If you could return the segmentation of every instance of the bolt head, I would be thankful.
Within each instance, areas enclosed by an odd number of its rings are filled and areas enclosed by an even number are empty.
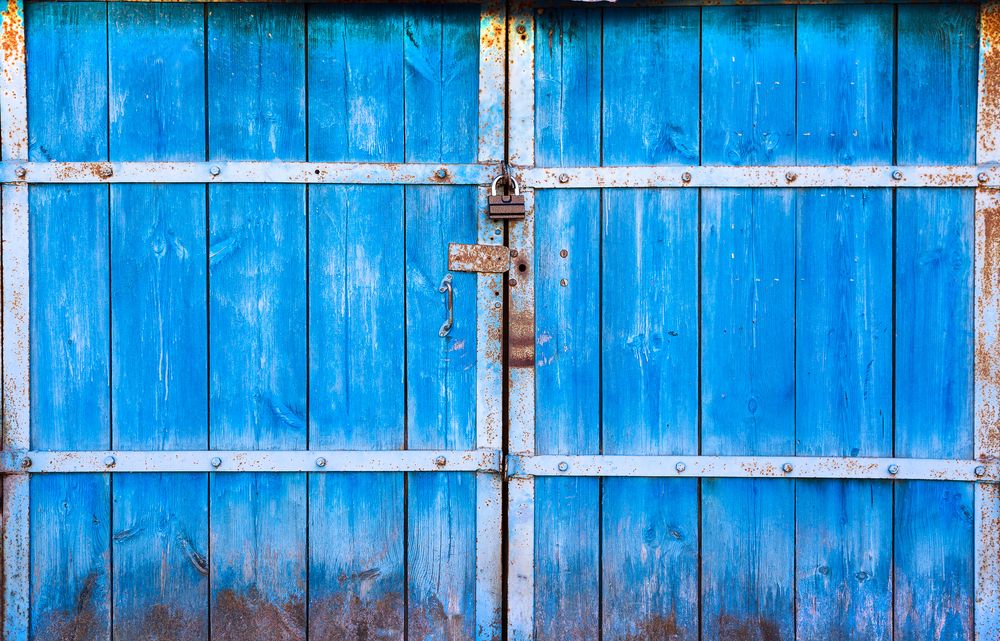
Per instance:
[[[675,470],[679,473],[684,472],[686,469],[686,464],[682,462],[677,462],[675,466]]]
[[[982,183],[986,183],[989,179],[989,175],[985,172],[982,172],[978,174],[977,178],[978,182]]]
[[[513,257],[517,257],[519,253],[517,249],[511,249],[510,252],[510,256]]]
[[[900,180],[904,177],[903,176],[902,172],[898,170],[893,170],[892,175],[893,180]]]
[[[22,179],[26,177],[26,170],[27,169],[22,166],[18,166],[15,170],[15,174],[17,178]]]
[[[443,456],[439,456],[435,458],[434,462],[436,466],[441,467],[445,466],[447,462],[447,458]]]
[[[116,460],[114,456],[110,456],[105,457],[104,461],[104,465],[109,468],[115,466],[116,462]]]
[[[897,464],[890,464],[887,469],[887,470],[890,475],[894,475],[898,474],[899,468]]]
[[[568,174],[564,173],[563,173],[558,176],[558,181],[563,184],[565,184],[569,182],[570,178]]]
[[[212,467],[217,468],[221,466],[222,462],[221,458],[217,457],[213,457],[210,462],[212,466]]]
[[[317,458],[315,463],[317,467],[323,468],[327,465],[327,461],[324,457],[321,457]]]
[[[788,172],[785,174],[785,178],[787,182],[794,182],[797,178],[797,174],[794,172]]]
[[[568,250],[566,249],[562,249],[560,252],[560,257],[565,258],[568,256]]]
[[[102,164],[99,170],[99,175],[103,178],[110,178],[113,174],[113,167],[109,164]]]
[[[975,467],[974,472],[975,476],[980,477],[984,476],[986,472],[986,470],[985,466],[981,465]]]
[[[442,179],[446,178],[448,176],[448,172],[445,168],[441,168],[437,170],[436,170],[435,174],[437,178]]]
[[[793,467],[791,463],[783,463],[782,468],[783,472],[788,473],[792,472],[793,471]]]
[[[210,169],[210,174],[213,176],[219,176],[221,173],[221,169],[222,168],[217,165],[213,165]]]
[[[517,33],[522,35],[526,33],[526,28],[523,24],[519,24],[516,28]]]
[[[564,472],[568,471],[569,467],[568,463],[564,461],[558,464],[558,467],[559,471]]]
[[[21,465],[22,469],[27,469],[31,467],[33,463],[31,459],[32,458],[25,456],[21,461]]]
[[[512,279],[509,280],[509,284],[511,287],[515,287],[517,284],[517,280],[512,278]]]
[[[560,281],[560,285],[563,287],[567,287],[568,285],[568,280],[566,279],[561,279]]]
[[[692,178],[692,174],[689,172],[684,172],[681,177],[682,181],[686,183],[691,182]]]

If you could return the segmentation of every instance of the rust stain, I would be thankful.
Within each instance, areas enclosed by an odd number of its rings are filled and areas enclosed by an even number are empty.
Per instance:
[[[19,8],[17,0],[8,0],[6,9],[2,14],[2,33],[0,33],[0,44],[2,44],[4,60],[8,65],[13,62],[18,63],[23,63],[25,59],[25,49],[23,16]],[[8,68],[4,73],[10,73]],[[7,81],[12,80],[8,76]]]
[[[978,132],[979,130],[979,149],[992,157],[1000,146],[1000,83],[1000,7],[992,3],[984,3],[981,10],[981,35],[980,51],[981,59]],[[979,158],[980,162],[987,158]]]
[[[530,368],[534,367],[535,353],[534,320],[534,314],[530,311],[512,311],[509,318],[509,340],[508,363],[511,368]]]
[[[59,610],[46,614],[38,627],[38,631],[34,637],[35,641],[99,641],[107,637],[110,624],[110,613],[98,605],[107,599],[107,592],[98,572],[92,572],[86,577],[73,610]]]
[[[310,605],[310,638],[326,641],[375,641],[381,639],[400,639],[403,634],[403,599],[400,593],[389,593],[376,599],[363,599],[355,593],[343,592],[330,597],[313,600]]]
[[[194,613],[182,611],[164,604],[151,605],[138,620],[131,620],[127,612],[115,612],[115,634],[117,638],[132,639],[140,639],[146,641],[182,641],[206,637],[208,625],[207,617],[198,616]]]
[[[220,591],[215,597],[212,619],[212,638],[222,641],[302,641],[305,637],[306,618],[304,601],[297,597],[280,604],[267,599],[255,589],[243,594],[229,589]]]
[[[634,632],[625,636],[624,641],[680,641],[692,636],[678,625],[675,612],[666,616],[654,615],[638,623]],[[729,639],[723,635],[722,639]],[[741,637],[731,637],[736,639]]]
[[[977,452],[992,459],[1000,458],[1000,329],[997,325],[1000,314],[1000,190],[989,190],[979,195],[976,215],[976,261],[978,298],[976,306],[975,377],[981,401],[977,404]]]
[[[464,629],[464,618],[459,614],[448,615],[441,601],[432,597],[425,605],[411,605],[408,615],[409,630],[409,638],[414,641],[420,641],[428,639],[444,638],[449,641],[457,641],[470,638],[472,631]]]
[[[731,639],[743,641],[781,641],[782,638],[778,624],[774,621],[765,617],[744,618],[722,613],[716,620],[716,639]]]

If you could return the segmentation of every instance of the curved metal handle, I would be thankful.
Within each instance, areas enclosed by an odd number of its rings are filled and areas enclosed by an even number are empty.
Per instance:
[[[447,293],[447,317],[439,331],[439,337],[446,337],[452,328],[454,319],[453,312],[453,305],[454,293],[452,285],[452,276],[449,272],[443,278],[439,287],[439,293]]]

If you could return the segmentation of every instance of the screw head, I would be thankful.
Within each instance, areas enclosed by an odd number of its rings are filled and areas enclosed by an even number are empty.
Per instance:
[[[436,466],[441,467],[445,466],[447,462],[447,458],[443,456],[439,456],[435,458],[434,462]]]
[[[675,470],[679,473],[685,472],[686,468],[686,467],[685,463],[681,462],[677,462],[675,466]]]
[[[568,285],[568,280],[566,279],[561,279],[560,281],[560,285],[563,287],[567,287]]]
[[[25,456],[21,461],[21,465],[22,469],[27,469],[31,467],[33,463],[31,459],[32,458]]]
[[[691,182],[692,178],[692,174],[689,172],[684,172],[681,177],[682,181],[686,183],[687,183]]]
[[[523,24],[519,24],[516,28],[517,33],[522,35],[526,33],[526,29],[524,25]]]
[[[517,249],[511,249],[510,252],[510,256],[513,257],[517,257],[519,253]]]
[[[899,170],[894,170],[892,173],[892,179],[897,181],[902,179],[903,175],[901,171]]]
[[[560,251],[560,257],[565,258],[568,256],[568,251],[567,249],[563,249],[561,250]]]
[[[896,475],[899,471],[899,466],[896,464],[890,464],[887,469],[887,470],[890,475]]]
[[[568,174],[564,173],[563,173],[558,176],[558,181],[563,184],[565,184],[569,182],[570,178]]]
[[[511,287],[515,287],[517,284],[517,280],[512,278],[509,280],[509,284]]]
[[[212,466],[212,467],[217,468],[221,466],[222,462],[221,458],[217,457],[213,457],[210,462]]]
[[[315,462],[316,466],[322,468],[326,466],[327,464],[327,460],[323,457],[318,457]]]
[[[568,471],[569,467],[568,463],[564,461],[558,464],[558,467],[559,471],[564,472]]]
[[[116,462],[116,460],[114,456],[110,456],[105,457],[104,461],[104,465],[109,468],[115,466]]]
[[[113,167],[109,164],[102,164],[99,170],[99,175],[103,178],[110,178],[113,174]]]
[[[975,476],[980,477],[984,476],[986,472],[986,469],[984,465],[979,465],[975,467],[974,472]]]
[[[18,166],[15,170],[15,174],[17,178],[22,179],[26,177],[26,168],[22,166]]]
[[[798,175],[794,172],[788,172],[785,174],[785,178],[787,182],[793,182],[797,179]]]
[[[213,176],[219,176],[221,173],[221,169],[222,168],[217,165],[213,165],[210,169],[210,174]]]
[[[784,473],[789,473],[793,471],[793,467],[791,463],[786,463],[782,464],[782,469]]]
[[[978,182],[982,183],[986,183],[989,179],[989,175],[985,172],[982,172],[978,174],[977,178]]]
[[[437,170],[436,170],[435,174],[438,179],[444,179],[448,176],[448,172],[446,168],[441,168]]]

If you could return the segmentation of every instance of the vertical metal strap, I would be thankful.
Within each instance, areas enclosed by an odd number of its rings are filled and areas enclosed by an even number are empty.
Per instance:
[[[30,449],[29,345],[29,272],[28,187],[24,184],[4,185],[2,194],[3,374],[3,448],[7,450]],[[26,474],[3,477],[3,638],[7,641],[27,641],[29,624],[29,479]],[[0,151],[4,160],[28,160],[24,15],[22,0],[10,0],[0,16],[3,56],[0,78]]]
[[[477,282],[477,447],[502,450],[503,392],[502,329],[503,275],[480,273]],[[477,473],[476,593],[476,641],[499,641],[502,637],[502,478],[499,474]],[[481,9],[479,65],[479,134],[478,161],[483,162],[503,160],[505,148],[505,41],[506,9],[503,0],[484,0]],[[503,245],[503,234],[486,212],[487,189],[480,186],[477,201],[481,205],[478,222],[478,243]]]
[[[1000,189],[979,188],[976,195],[975,221],[975,457],[984,460],[996,460],[1000,453]],[[975,544],[976,570],[975,637],[977,641],[1000,641],[1000,486],[981,483],[976,485],[975,502]],[[980,53],[977,128],[977,162],[1000,162],[1000,3],[990,2],[981,6]]]

